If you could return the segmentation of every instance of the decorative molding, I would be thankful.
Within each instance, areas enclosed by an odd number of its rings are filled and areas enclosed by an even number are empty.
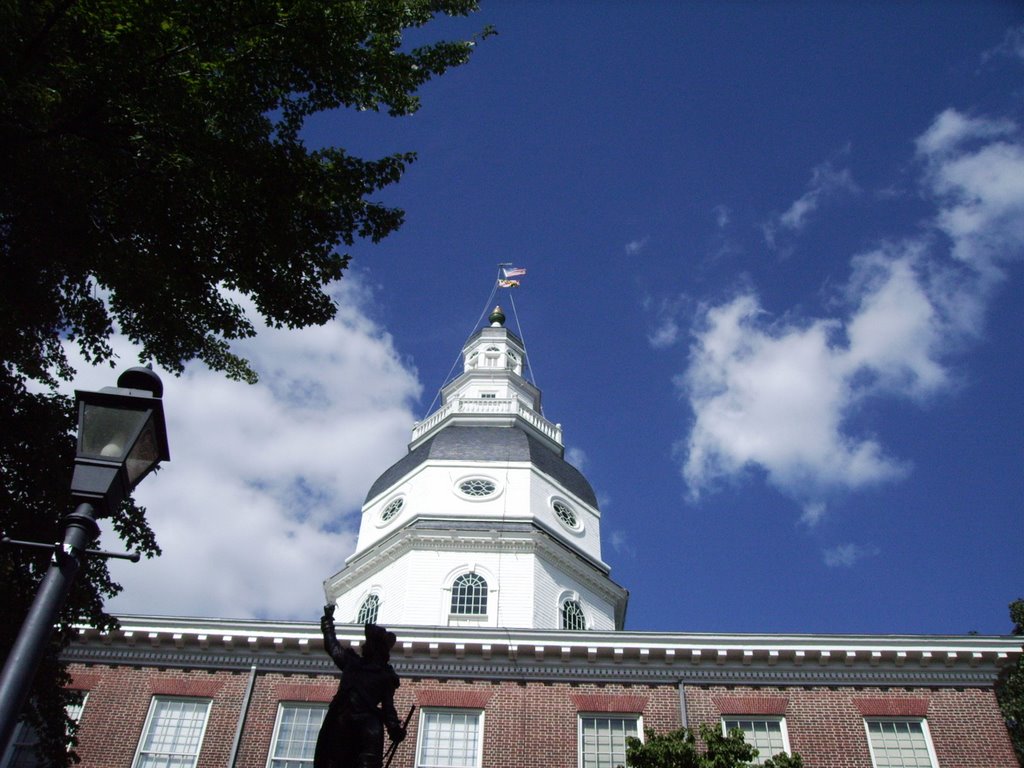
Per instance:
[[[416,517],[392,535],[362,553],[326,582],[328,592],[335,596],[349,591],[357,584],[370,580],[388,566],[410,552],[421,550],[440,552],[481,552],[515,554],[532,554],[543,557],[613,605],[624,598],[626,590],[608,578],[609,568],[606,564],[587,559],[567,546],[547,530],[529,521],[511,523],[488,520],[437,520]]]
[[[102,675],[79,671],[75,671],[71,673],[71,681],[66,687],[71,690],[82,691],[87,692],[98,686],[102,679]]]
[[[594,694],[572,694],[570,697],[579,712],[608,713],[642,713],[646,708],[649,697],[641,696]]]
[[[466,627],[390,627],[400,638],[401,654],[396,653],[392,661],[400,675],[421,678],[515,680],[715,685],[876,686],[991,686],[1001,670],[1022,656],[1019,637],[929,636],[714,635],[679,633],[569,631]],[[122,629],[107,633],[81,627],[77,641],[65,649],[65,660],[87,664],[169,668],[245,670],[255,665],[262,670],[296,674],[333,675],[336,669],[327,654],[310,652],[311,644],[319,648],[320,628],[312,623],[121,617]],[[341,643],[359,644],[363,628],[345,624],[337,627]]]
[[[476,690],[462,689],[417,689],[415,693],[418,707],[434,707],[480,709],[484,709],[493,696],[493,692]]]
[[[334,695],[336,686],[313,683],[290,683],[277,685],[274,689],[274,696],[281,701],[324,703],[330,702]]]
[[[771,715],[780,716],[785,714],[789,701],[787,697],[756,695],[724,695],[720,696],[712,696],[711,700],[721,715]]]
[[[928,699],[922,698],[900,696],[895,698],[855,698],[853,702],[862,716],[869,717],[926,717],[929,703]]]
[[[150,680],[150,695],[185,696],[192,697],[213,698],[218,694],[225,684],[219,680],[205,680],[170,678],[155,678]]]

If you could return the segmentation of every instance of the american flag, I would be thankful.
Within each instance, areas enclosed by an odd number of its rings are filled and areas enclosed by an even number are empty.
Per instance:
[[[512,278],[522,276],[526,274],[526,269],[519,267],[507,267],[503,269],[503,273],[505,278]]]

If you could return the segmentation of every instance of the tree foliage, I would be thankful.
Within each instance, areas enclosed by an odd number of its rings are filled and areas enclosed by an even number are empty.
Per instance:
[[[997,698],[1020,764],[1024,767],[1024,655],[1022,655],[1013,666],[1003,673],[996,685]],[[1010,618],[1014,625],[1012,634],[1024,637],[1024,598],[1018,598],[1009,605]]]
[[[703,722],[699,727],[700,745],[697,737],[691,729],[686,728],[659,735],[650,730],[645,731],[645,741],[632,737],[627,738],[627,765],[631,768],[741,768],[750,764],[759,754],[757,749],[745,741],[743,732],[737,728],[723,735],[721,729]],[[781,753],[761,763],[769,768],[801,768],[803,759],[798,755]]]
[[[75,374],[64,349],[73,343],[89,362],[114,364],[110,342],[115,326],[142,349],[142,357],[178,373],[195,358],[235,379],[254,381],[255,373],[230,348],[230,341],[254,334],[253,324],[234,297],[247,296],[268,324],[293,328],[325,323],[337,310],[324,288],[341,276],[349,258],[342,250],[359,239],[380,240],[402,224],[403,211],[382,204],[374,195],[397,180],[415,156],[410,152],[370,159],[357,158],[338,146],[309,149],[300,133],[307,118],[326,109],[349,108],[407,115],[419,108],[418,90],[426,81],[468,61],[474,40],[434,41],[413,48],[404,41],[408,29],[422,27],[439,15],[467,15],[476,10],[476,0],[14,0],[0,4],[0,526],[10,538],[54,541],[70,504],[67,488],[73,456],[73,414],[56,388]],[[47,562],[44,556],[6,548],[0,552],[0,570],[8,597],[0,611],[0,651],[8,651]],[[37,679],[32,720],[42,728],[45,753],[55,764],[64,761],[63,682],[57,639]],[[118,591],[101,559],[91,559],[61,618],[62,638],[76,621],[111,626],[102,601]],[[126,546],[152,556],[159,551],[142,509],[127,501],[112,519]]]

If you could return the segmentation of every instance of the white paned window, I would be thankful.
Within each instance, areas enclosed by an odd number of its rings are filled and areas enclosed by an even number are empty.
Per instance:
[[[381,522],[388,522],[398,515],[404,505],[404,497],[398,497],[389,502],[383,509],[380,514],[380,518]]]
[[[723,729],[726,734],[733,729],[738,729],[742,731],[746,742],[759,750],[758,757],[750,764],[760,765],[770,758],[782,752],[789,752],[788,740],[784,719],[780,717],[727,717],[723,718]]]
[[[374,594],[370,594],[364,600],[359,610],[356,621],[357,624],[373,624],[377,622],[380,603],[379,595]]]
[[[579,719],[579,765],[583,768],[617,768],[626,764],[626,738],[630,736],[639,737],[641,730],[639,715],[581,715]]]
[[[938,764],[931,741],[926,721],[922,719],[870,718],[865,720],[873,766],[877,768],[935,768]]]
[[[307,768],[312,765],[318,733],[328,708],[322,704],[289,703],[281,702],[279,708],[267,768]]]
[[[474,710],[459,710],[425,709],[421,711],[416,762],[417,768],[476,768],[481,765],[483,724],[483,712]]]
[[[153,698],[133,768],[192,768],[196,765],[204,734],[211,701],[204,699],[165,697]]]
[[[458,487],[460,492],[464,495],[473,498],[482,498],[494,494],[497,489],[497,485],[491,480],[484,478],[471,478],[461,482]]]
[[[578,517],[575,512],[570,506],[563,502],[557,500],[552,502],[552,506],[555,513],[560,522],[570,529],[577,530],[581,527]]]
[[[486,580],[478,574],[471,572],[459,576],[452,584],[451,615],[483,616],[487,615],[487,603],[488,589]]]
[[[581,604],[575,600],[570,599],[563,602],[561,609],[561,628],[565,630],[586,630],[586,618]]]
[[[22,720],[16,726],[7,751],[0,760],[0,768],[39,768],[44,764],[37,750],[39,743],[39,736],[35,729]],[[76,723],[80,720],[88,694],[83,694],[82,702],[78,704],[69,704],[66,708],[66,712],[69,718]]]

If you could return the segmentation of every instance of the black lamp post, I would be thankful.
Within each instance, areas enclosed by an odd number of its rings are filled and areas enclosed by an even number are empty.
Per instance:
[[[107,387],[97,392],[75,391],[78,414],[78,441],[71,490],[77,508],[64,519],[64,538],[61,544],[49,546],[25,542],[9,542],[27,546],[45,546],[53,550],[53,557],[0,675],[0,749],[6,750],[32,684],[34,676],[72,583],[86,556],[90,554],[109,557],[118,555],[86,549],[99,533],[96,518],[109,515],[145,476],[169,456],[162,402],[162,381],[149,368],[132,368],[121,374],[115,387]]]

